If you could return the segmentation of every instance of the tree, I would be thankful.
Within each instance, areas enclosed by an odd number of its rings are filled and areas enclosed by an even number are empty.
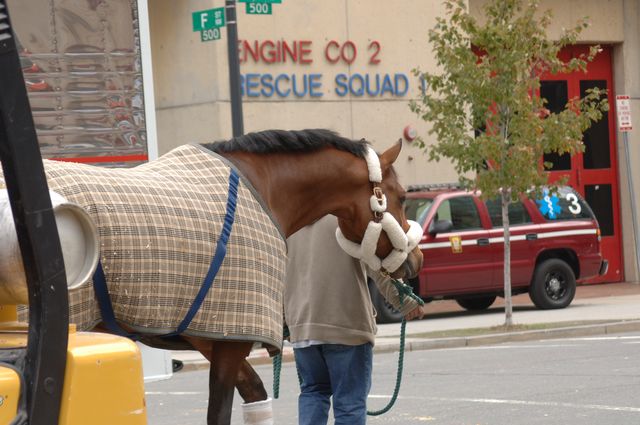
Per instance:
[[[411,109],[432,126],[428,134],[435,134],[437,142],[427,147],[423,139],[417,139],[418,146],[429,153],[429,160],[450,159],[460,177],[460,182],[465,188],[481,190],[483,198],[501,198],[504,238],[504,272],[505,326],[512,326],[510,255],[510,240],[508,206],[521,193],[539,193],[548,182],[547,170],[553,165],[542,160],[544,153],[572,154],[584,150],[581,134],[609,108],[604,90],[592,89],[583,99],[571,99],[563,111],[554,114],[545,108],[546,101],[539,96],[540,76],[546,73],[561,73],[583,70],[599,51],[598,47],[592,47],[587,55],[564,61],[557,56],[563,47],[575,43],[581,31],[588,26],[586,19],[578,22],[574,28],[567,30],[556,40],[549,40],[546,33],[552,18],[550,10],[539,13],[538,1],[508,0],[490,0],[484,8],[486,22],[482,23],[469,14],[464,0],[445,0],[446,16],[438,18],[435,26],[429,33],[429,41],[433,47],[438,68],[437,74],[413,70],[416,75],[425,80],[427,89],[420,97],[411,102]]]

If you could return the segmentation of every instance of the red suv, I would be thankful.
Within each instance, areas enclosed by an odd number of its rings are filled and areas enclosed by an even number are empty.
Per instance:
[[[483,310],[488,308],[498,296],[503,296],[503,264],[504,244],[500,199],[482,201],[479,195],[447,185],[410,186],[405,206],[406,216],[422,224],[424,233],[419,245],[424,255],[424,263],[418,277],[408,282],[416,293],[426,301],[437,299],[454,299],[464,308],[470,310]],[[599,225],[591,209],[577,192],[565,186],[550,194],[547,189],[540,200],[524,196],[509,206],[509,216],[511,235],[511,273],[512,291],[514,295],[527,292],[535,305],[542,309],[565,308],[574,299],[577,282],[581,283],[606,271],[609,263],[601,257]],[[378,323],[398,321],[402,318],[384,300],[371,284],[372,300],[378,311]]]

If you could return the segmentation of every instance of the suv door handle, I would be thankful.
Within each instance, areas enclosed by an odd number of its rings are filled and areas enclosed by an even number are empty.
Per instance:
[[[530,241],[531,240],[537,240],[537,234],[533,233],[529,234],[526,234],[525,238]]]
[[[477,240],[477,245],[480,246],[484,246],[489,245],[489,239],[487,238],[481,238]]]

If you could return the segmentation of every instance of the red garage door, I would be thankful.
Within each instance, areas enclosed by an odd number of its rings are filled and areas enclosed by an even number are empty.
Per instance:
[[[618,181],[618,167],[616,149],[614,107],[613,100],[615,96],[612,78],[611,46],[604,46],[602,51],[588,67],[587,72],[575,72],[570,74],[546,75],[542,78],[540,94],[549,102],[547,108],[554,112],[562,110],[569,99],[583,95],[590,88],[597,87],[608,90],[610,107],[608,114],[586,131],[583,137],[585,152],[573,156],[552,154],[545,156],[544,160],[553,163],[550,179],[555,180],[563,176],[568,176],[568,183],[583,195],[592,208],[599,222],[602,234],[602,249],[604,257],[609,260],[610,266],[607,274],[590,282],[615,282],[623,280],[623,267],[621,251],[619,198]],[[590,46],[572,46],[562,50],[561,57],[565,59],[587,52]]]

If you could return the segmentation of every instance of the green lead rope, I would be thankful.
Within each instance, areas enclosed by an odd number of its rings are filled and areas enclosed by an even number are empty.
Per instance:
[[[396,401],[398,396],[401,384],[403,369],[406,329],[406,321],[403,317],[401,324],[400,343],[399,349],[398,364],[396,379],[396,382],[393,394],[388,404],[382,409],[374,411],[367,411],[367,415],[372,416],[378,416],[387,412],[392,408]],[[414,293],[411,287],[396,279],[392,279],[391,281],[397,289],[400,305],[403,306],[405,295],[413,299],[420,305],[424,305],[424,301]]]
[[[406,320],[403,318],[401,325],[400,341],[398,365],[395,388],[392,396],[388,404],[382,409],[375,411],[367,411],[367,415],[372,416],[377,416],[388,412],[394,405],[399,393],[402,378],[406,330]],[[400,305],[401,307],[404,302],[404,298],[407,296],[415,300],[420,305],[424,305],[424,301],[421,298],[414,294],[411,287],[398,280],[392,279],[391,281],[397,289]],[[273,389],[274,399],[279,399],[279,388],[282,360],[282,354],[278,354],[272,359],[274,376]],[[288,330],[285,326],[284,337],[288,336]],[[302,382],[298,374],[299,383]]]

